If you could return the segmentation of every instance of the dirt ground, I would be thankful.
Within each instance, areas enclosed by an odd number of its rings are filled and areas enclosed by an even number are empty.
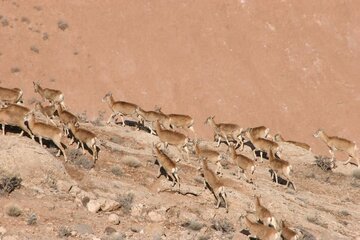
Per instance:
[[[54,148],[44,149],[30,139],[10,134],[1,138],[1,175],[17,173],[23,178],[22,187],[9,195],[0,197],[0,239],[55,239],[68,231],[73,233],[69,238],[90,239],[232,239],[247,239],[240,231],[244,228],[238,217],[253,209],[253,195],[260,195],[278,219],[285,219],[293,226],[311,239],[353,239],[359,235],[360,208],[356,201],[359,197],[359,182],[354,165],[340,166],[333,172],[325,172],[313,164],[316,155],[329,155],[325,144],[311,136],[318,128],[322,128],[331,135],[341,136],[359,143],[359,104],[360,16],[357,11],[360,6],[358,1],[252,1],[248,0],[230,1],[88,1],[82,0],[70,1],[0,0],[0,87],[20,87],[24,92],[24,105],[31,107],[40,97],[33,90],[33,81],[39,81],[42,86],[61,90],[71,111],[92,121],[82,125],[97,133],[101,142],[100,157],[94,169],[89,170],[89,155],[84,159],[80,158],[72,146],[66,151],[79,162],[64,163],[64,158],[54,158]],[[269,127],[272,135],[280,132],[285,139],[305,142],[311,145],[312,153],[284,143],[284,155],[294,167],[293,179],[298,191],[276,187],[271,180],[266,161],[257,168],[255,186],[235,178],[236,169],[230,164],[223,177],[228,185],[230,210],[227,215],[223,208],[215,209],[211,193],[204,190],[197,171],[198,163],[194,157],[188,162],[179,162],[183,188],[201,195],[197,196],[163,192],[158,194],[158,189],[171,186],[164,177],[156,178],[158,166],[153,164],[151,145],[159,138],[130,127],[104,126],[110,113],[108,106],[100,100],[108,92],[112,92],[115,99],[136,103],[147,111],[160,105],[165,113],[184,113],[194,117],[196,134],[213,148],[211,128],[203,124],[207,116],[216,116],[214,121],[236,123],[245,128],[262,125]],[[119,200],[119,196],[133,196],[132,208],[128,210],[122,207],[114,212],[120,216],[120,225],[111,225],[108,212],[91,213],[84,206],[75,189],[69,191],[66,186],[76,186],[94,199],[100,197]],[[5,212],[9,205],[16,204],[24,211],[19,217],[11,217]],[[185,227],[189,221],[204,225],[198,231]],[[36,225],[28,225],[27,221],[32,212],[38,216]],[[223,220],[225,227],[219,231],[213,225]],[[111,235],[104,232],[110,225],[118,235]],[[170,148],[170,156],[177,156],[177,149]],[[336,154],[340,162],[348,157],[343,154]],[[225,156],[227,149],[223,144],[220,150]],[[7,230],[3,235],[1,227]],[[246,154],[251,155],[247,147]]]

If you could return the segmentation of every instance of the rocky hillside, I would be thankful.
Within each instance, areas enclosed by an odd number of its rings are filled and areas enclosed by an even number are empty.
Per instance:
[[[353,165],[344,166],[340,163],[335,172],[326,172],[312,164],[315,160],[314,155],[310,152],[286,143],[282,144],[284,149],[282,157],[289,160],[293,166],[292,181],[296,187],[296,192],[292,187],[276,186],[270,176],[268,162],[259,163],[254,175],[254,184],[247,183],[243,178],[237,179],[237,168],[227,160],[227,147],[223,144],[220,149],[224,156],[223,164],[225,168],[222,180],[225,184],[229,206],[229,214],[223,206],[215,210],[215,199],[209,190],[204,190],[202,177],[197,170],[199,162],[193,155],[188,163],[183,160],[178,163],[182,189],[177,193],[177,186],[171,189],[171,182],[163,175],[157,179],[158,167],[152,154],[152,142],[159,142],[157,137],[130,127],[112,126],[105,126],[103,122],[99,122],[95,125],[88,123],[83,125],[97,134],[101,140],[100,155],[95,167],[90,170],[93,163],[89,154],[83,155],[73,146],[67,148],[66,152],[69,158],[69,163],[64,163],[63,157],[55,158],[56,149],[50,144],[47,149],[41,148],[39,144],[26,137],[20,137],[11,133],[0,137],[1,177],[17,176],[22,178],[21,187],[8,195],[4,193],[0,198],[0,236],[4,239],[54,239],[67,237],[71,239],[247,239],[245,227],[239,217],[248,214],[254,221],[254,195],[260,195],[264,205],[270,209],[279,222],[281,218],[304,235],[304,239],[353,239],[359,234],[360,208],[358,204],[360,181],[358,172],[351,173],[355,169]],[[176,148],[170,146],[167,152],[173,159],[180,157]],[[244,154],[251,156],[251,149],[245,146]],[[214,148],[214,143],[202,142],[209,148]],[[216,165],[209,165],[214,170]]]

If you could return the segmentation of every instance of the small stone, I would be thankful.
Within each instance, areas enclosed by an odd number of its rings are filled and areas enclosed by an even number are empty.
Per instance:
[[[105,199],[105,201],[101,206],[101,210],[105,212],[108,212],[116,210],[120,208],[120,203],[116,201],[109,199]]]
[[[158,222],[163,221],[165,220],[165,216],[162,215],[156,212],[152,211],[153,212],[149,212],[148,215],[151,220],[151,221]]]
[[[113,224],[116,225],[118,225],[120,222],[120,217],[116,214],[110,214],[108,218],[108,221]]]
[[[101,203],[97,202],[99,201],[94,200],[90,200],[87,204],[87,208],[90,212],[94,213],[98,212],[101,208]]]
[[[134,205],[131,209],[131,215],[135,217],[141,216],[144,206],[143,204],[136,204],[138,205]]]
[[[70,195],[74,196],[74,197],[81,193],[82,191],[78,186],[74,185],[73,185],[70,189],[69,191]]]
[[[58,180],[57,183],[57,189],[63,192],[67,192],[65,193],[69,192],[70,189],[72,189],[72,184],[70,182],[61,180]]]

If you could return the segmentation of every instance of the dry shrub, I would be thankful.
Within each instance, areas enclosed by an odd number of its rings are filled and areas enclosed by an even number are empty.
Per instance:
[[[39,49],[35,46],[31,46],[30,49],[32,51],[35,53],[39,54]]]
[[[227,233],[234,232],[235,230],[234,226],[227,218],[223,218],[221,219],[214,219],[212,222],[212,223],[211,227],[217,231],[222,231],[220,232]]]
[[[30,225],[35,225],[37,222],[37,215],[35,213],[31,213],[28,218],[27,220],[27,224]]]
[[[137,168],[141,166],[141,162],[136,158],[131,156],[125,156],[127,157],[123,158],[122,162],[126,165],[133,168]]]
[[[360,169],[356,169],[354,170],[353,170],[352,174],[353,178],[358,179],[360,179]]]
[[[328,228],[328,224],[321,220],[319,218],[316,214],[315,216],[307,216],[307,220],[312,223],[316,225],[318,225],[324,228]]]
[[[69,227],[65,226],[61,226],[58,231],[58,235],[60,238],[69,237],[71,234],[71,229]]]
[[[329,157],[323,156],[316,156],[315,162],[318,167],[319,167],[324,171],[330,171],[336,167]]]
[[[134,198],[134,194],[132,193],[128,193],[126,194],[122,194],[118,195],[117,199],[116,200],[120,205],[123,212],[127,214],[130,213],[132,206]]]
[[[69,26],[64,20],[60,20],[59,22],[58,20],[58,28],[62,30],[63,31],[65,31]]]
[[[78,149],[69,149],[68,153],[67,153],[69,161],[73,163],[75,165],[80,166],[88,170],[94,167],[94,162],[87,157],[87,156],[82,154],[82,153],[83,152]]]
[[[111,168],[111,172],[116,176],[121,177],[123,174],[123,172],[120,167],[116,166],[115,166]]]
[[[13,217],[17,217],[21,215],[22,213],[22,211],[19,206],[15,205],[8,205],[10,206],[6,207],[6,214],[9,216]]]
[[[16,67],[12,67],[11,69],[11,73],[19,73],[21,71],[20,68]]]
[[[11,176],[2,176],[0,180],[0,195],[5,194],[9,194],[13,191],[18,188],[20,188],[22,180],[21,178],[16,176],[13,176],[9,175]]]
[[[204,224],[200,223],[195,220],[189,220],[185,221],[185,222],[181,224],[181,226],[194,231],[200,231],[204,226]]]

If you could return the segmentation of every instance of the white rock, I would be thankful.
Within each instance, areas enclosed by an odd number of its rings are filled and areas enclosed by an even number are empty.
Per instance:
[[[165,220],[165,216],[160,214],[160,213],[153,211],[151,212],[149,212],[148,215],[151,220],[151,221],[158,222],[163,221]]]
[[[4,227],[0,226],[0,236],[5,234],[7,231]]]
[[[67,181],[59,180],[57,182],[57,189],[63,192],[69,192],[70,189],[72,189],[72,183]]]
[[[116,201],[109,199],[105,199],[104,203],[103,201],[101,205],[101,210],[105,212],[110,212],[116,210],[120,208],[120,203]]]
[[[110,214],[108,218],[108,221],[113,224],[116,225],[118,225],[120,222],[120,217],[116,214]]]
[[[98,212],[101,208],[101,203],[100,203],[96,200],[90,200],[87,205],[87,208],[90,212],[94,213]]]
[[[140,203],[141,204],[134,205],[131,209],[131,215],[135,217],[141,216],[142,214],[143,208],[144,210],[144,205]]]

